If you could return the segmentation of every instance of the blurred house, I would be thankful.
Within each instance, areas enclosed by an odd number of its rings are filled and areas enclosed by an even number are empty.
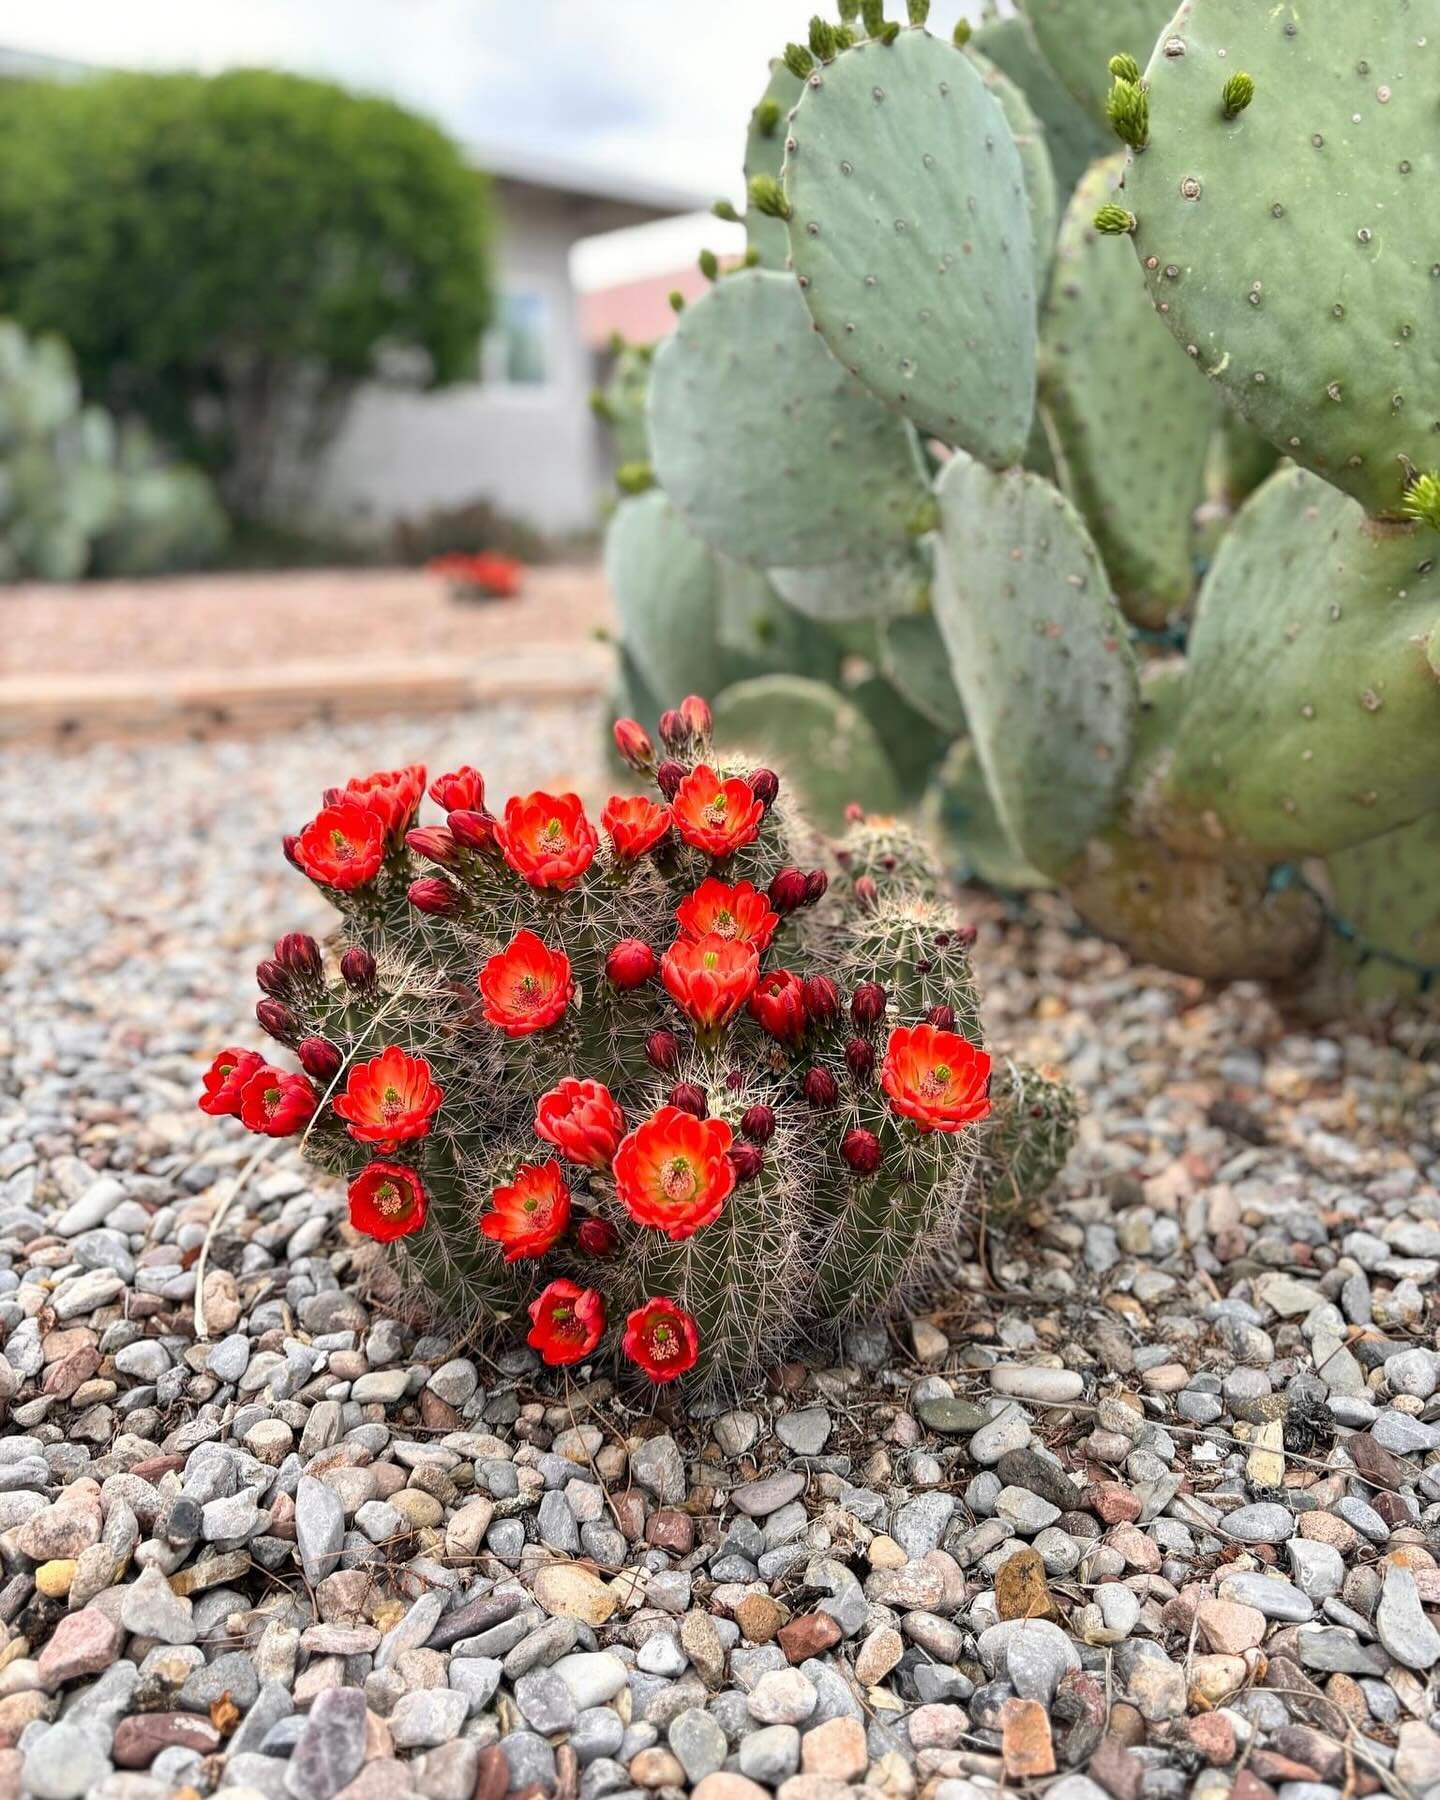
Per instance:
[[[484,500],[501,512],[554,535],[592,529],[609,464],[588,399],[603,364],[605,338],[586,337],[572,271],[572,248],[581,240],[699,211],[705,200],[655,182],[603,174],[547,157],[487,145],[471,147],[474,162],[491,174],[499,227],[496,322],[481,350],[481,380],[424,394],[406,383],[401,368],[394,383],[376,383],[361,389],[312,495],[316,511],[332,520],[356,519],[375,525]]]

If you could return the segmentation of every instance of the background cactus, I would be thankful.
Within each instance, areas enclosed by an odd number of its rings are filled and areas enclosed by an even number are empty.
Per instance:
[[[909,829],[859,821],[832,851],[773,771],[710,745],[709,710],[696,698],[666,716],[661,763],[637,722],[620,721],[616,743],[632,765],[652,773],[660,798],[612,799],[596,832],[573,795],[532,794],[489,814],[479,774],[461,769],[431,784],[448,823],[417,826],[425,776],[418,767],[363,778],[333,791],[287,853],[335,902],[341,923],[327,950],[296,933],[258,968],[260,1025],[294,1052],[303,1072],[288,1075],[254,1052],[225,1050],[207,1075],[202,1107],[274,1136],[303,1131],[308,1154],[350,1181],[351,1224],[382,1243],[420,1304],[491,1331],[524,1332],[551,1362],[590,1360],[604,1307],[609,1342],[658,1380],[687,1370],[692,1330],[704,1380],[740,1381],[802,1331],[887,1309],[955,1248],[960,1219],[983,1204],[982,1175],[1002,1202],[1052,1181],[1073,1134],[1074,1102],[1042,1077],[1007,1069],[991,1104],[967,930],[947,896],[937,860]],[[658,1316],[670,1366],[633,1346]]]
[[[753,235],[765,268],[720,278],[656,356],[647,409],[656,476],[689,528],[715,552],[763,570],[779,607],[804,618],[767,673],[835,688],[870,720],[905,804],[928,777],[925,815],[946,829],[953,866],[1013,886],[1056,882],[1090,923],[1142,955],[1206,977],[1267,976],[1287,983],[1368,957],[1351,995],[1422,990],[1437,921],[1433,823],[1440,806],[1440,612],[1433,590],[1440,475],[1432,448],[1438,374],[1423,321],[1438,265],[1428,241],[1436,157],[1423,126],[1440,104],[1440,74],[1407,13],[1376,23],[1337,0],[1262,9],[1234,0],[1031,0],[957,45],[882,17],[816,27],[776,68],[748,147]],[[745,735],[782,760],[789,724],[762,680]],[[827,636],[839,670],[803,660]],[[1074,189],[1053,243],[1054,201]],[[867,755],[853,777],[882,790]],[[678,585],[660,603],[693,612]],[[1348,895],[1378,935],[1345,916]]]

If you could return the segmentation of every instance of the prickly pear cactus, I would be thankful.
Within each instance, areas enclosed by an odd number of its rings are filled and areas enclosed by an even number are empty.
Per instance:
[[[616,465],[621,468],[645,464],[650,458],[645,412],[653,347],[626,343],[622,339],[612,345],[612,361],[606,383],[591,394],[591,409],[609,430]]]
[[[1110,151],[1114,139],[1071,95],[1042,56],[1024,19],[1017,17],[989,19],[975,31],[970,44],[1010,78],[1023,93],[1042,127],[1057,187],[1057,200],[1062,209],[1091,162]]]
[[[1174,0],[1017,0],[1017,9],[1027,21],[1043,58],[1078,104],[1100,125],[1107,123],[1106,101],[1111,82],[1107,63],[1116,52],[1128,54],[1143,68],[1154,44],[1174,13]]]
[[[1289,456],[1355,497],[1372,515],[1402,516],[1408,467],[1424,470],[1436,463],[1435,419],[1440,416],[1440,343],[1433,328],[1440,274],[1436,232],[1440,145],[1433,127],[1440,101],[1440,21],[1430,4],[1351,5],[1348,0],[1259,5],[1250,0],[1185,0],[1156,47],[1147,69],[1150,134],[1127,174],[1128,204],[1137,218],[1133,241],[1157,306],[1179,342],[1250,423]]]
[[[896,776],[882,744],[863,712],[835,688],[795,676],[773,675],[742,681],[721,691],[714,704],[716,728],[722,739],[754,754],[772,758],[823,831],[842,830],[847,808],[852,804],[879,811],[896,811],[902,802]]]
[[[978,52],[972,40],[964,50],[980,72],[986,86],[1002,108],[1021,161],[1022,175],[1031,221],[1036,300],[1045,293],[1049,278],[1062,204],[1043,126],[1024,91],[1006,73]]]
[[[1440,899],[1436,879],[1440,864],[1440,812],[1432,812],[1410,824],[1329,857],[1326,869],[1331,904],[1348,927],[1347,936],[1334,942],[1335,959],[1347,969],[1349,989],[1363,1001],[1431,995],[1440,983]]]
[[[811,316],[834,356],[876,395],[928,433],[998,466],[1017,459],[1024,449],[1034,407],[1035,261],[1024,165],[1002,109],[976,64],[959,49],[916,27],[854,44],[812,70],[789,124],[782,181],[791,256]]]
[[[927,605],[925,611],[903,615],[884,622],[879,631],[880,666],[907,702],[934,725],[954,738],[965,730],[964,707],[952,675],[942,634],[932,609]]]
[[[802,82],[781,59],[773,60],[766,89],[750,116],[745,145],[744,172],[747,192],[753,179],[778,183],[783,165],[788,116],[801,95]],[[743,216],[748,244],[764,267],[782,270],[787,266],[789,243],[783,219],[752,204]]]

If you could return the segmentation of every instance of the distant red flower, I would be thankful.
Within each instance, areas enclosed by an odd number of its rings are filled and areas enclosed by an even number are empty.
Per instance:
[[[422,764],[413,764],[392,770],[379,771],[349,780],[333,803],[358,802],[375,812],[392,842],[398,842],[415,821],[425,789],[426,771]],[[332,802],[327,794],[327,804]]]
[[[674,1302],[664,1298],[651,1298],[628,1315],[622,1343],[624,1354],[655,1382],[664,1383],[674,1380],[694,1366],[699,1356],[699,1329],[694,1318]]]
[[[985,1117],[991,1109],[988,1091],[992,1058],[962,1036],[929,1024],[895,1028],[890,1034],[881,1068],[881,1083],[895,1112],[915,1122],[922,1131],[954,1132]]]
[[[274,1137],[294,1135],[310,1120],[316,1109],[319,1097],[309,1079],[303,1074],[283,1072],[263,1064],[246,1081],[242,1090],[239,1116],[243,1125],[251,1131]]]
[[[372,881],[381,868],[385,850],[385,826],[380,816],[369,807],[354,800],[324,808],[301,832],[294,845],[295,859],[305,874],[319,884],[346,892]]]
[[[468,811],[482,811],[484,804],[484,782],[481,773],[470,765],[462,765],[458,770],[441,774],[432,781],[428,790],[431,798],[447,813],[455,810]]]
[[[539,1100],[534,1127],[538,1136],[555,1147],[569,1162],[597,1169],[608,1169],[625,1130],[624,1116],[605,1085],[595,1080],[566,1077]]]
[[[623,1139],[615,1155],[613,1170],[618,1198],[636,1223],[663,1229],[672,1240],[681,1241],[718,1218],[735,1183],[735,1172],[726,1155],[734,1139],[730,1125],[717,1118],[700,1119],[673,1106],[665,1106]]]
[[[752,944],[760,955],[768,948],[780,921],[770,906],[767,897],[746,880],[731,886],[711,876],[682,901],[675,911],[682,937],[690,941],[711,934]]]
[[[496,839],[508,865],[532,888],[563,890],[572,887],[589,867],[598,846],[598,833],[585,814],[579,797],[571,792],[557,796],[538,791],[528,795],[511,797],[506,804],[503,820],[496,826]]]
[[[227,1048],[217,1055],[202,1079],[203,1091],[197,1103],[201,1111],[212,1116],[239,1116],[243,1088],[251,1076],[266,1066],[261,1053],[241,1048]]]
[[[679,834],[687,844],[715,858],[725,858],[756,839],[766,808],[744,780],[738,777],[722,781],[713,769],[702,763],[685,775],[673,799],[673,813]]]
[[[653,978],[659,967],[659,960],[651,946],[643,940],[628,938],[617,941],[608,952],[604,966],[606,977],[613,986],[622,991],[628,991],[641,986]]]
[[[493,1189],[490,1209],[480,1220],[481,1234],[504,1247],[504,1260],[508,1263],[541,1256],[565,1234],[571,1214],[571,1198],[559,1163],[553,1159],[543,1164],[526,1164],[519,1169],[513,1183]]]
[[[398,1142],[425,1137],[443,1100],[443,1091],[434,1083],[428,1062],[392,1044],[379,1055],[363,1063],[351,1064],[344,1091],[332,1101],[336,1114],[347,1122],[350,1136],[357,1141],[392,1149]]]
[[[605,1329],[605,1310],[600,1292],[565,1279],[558,1279],[549,1283],[528,1309],[533,1323],[526,1342],[538,1351],[546,1365],[567,1365],[580,1362],[597,1347]]]
[[[414,1233],[424,1227],[427,1211],[427,1194],[419,1175],[403,1165],[376,1160],[354,1177],[348,1188],[349,1220],[352,1227],[379,1242],[389,1242]]]
[[[661,964],[662,983],[673,1000],[698,1031],[709,1034],[720,1030],[747,1001],[759,977],[758,953],[753,945],[711,934],[694,941],[678,941],[666,952]]]
[[[779,969],[762,975],[749,999],[749,1012],[769,1035],[793,1048],[798,1048],[804,1037],[807,1024],[804,981],[789,970]]]
[[[534,932],[522,929],[503,950],[487,960],[478,977],[478,988],[485,1002],[484,1018],[511,1037],[522,1037],[550,1027],[563,1016],[575,990],[569,959],[562,951],[549,949]]]
[[[672,823],[669,809],[643,796],[615,796],[607,801],[601,815],[602,826],[610,837],[617,857],[627,860],[637,859],[658,845],[668,833]]]
[[[525,570],[521,561],[495,552],[453,552],[432,558],[425,565],[427,572],[449,581],[460,592],[478,593],[493,598],[511,598],[520,592]]]

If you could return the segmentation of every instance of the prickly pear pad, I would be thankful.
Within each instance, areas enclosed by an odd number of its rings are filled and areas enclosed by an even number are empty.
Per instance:
[[[1018,8],[1029,24],[1042,56],[1070,93],[1100,126],[1106,122],[1105,98],[1111,84],[1108,59],[1118,52],[1132,54],[1142,66],[1173,11],[1173,0],[1018,0]]]
[[[1139,219],[1133,241],[1157,304],[1178,341],[1227,392],[1243,415],[1285,453],[1357,498],[1373,514],[1399,516],[1404,492],[1404,459],[1423,470],[1436,464],[1440,407],[1440,132],[1440,6],[1392,1],[1262,5],[1252,0],[1187,0],[1162,38],[1149,65],[1150,140],[1127,176],[1128,203]],[[1254,77],[1254,101],[1227,119],[1221,96],[1227,79],[1242,72]]]
[[[867,39],[812,72],[790,121],[783,176],[792,257],[810,313],[830,350],[875,394],[927,432],[998,466],[1020,457],[1034,412],[1035,260],[1023,164],[1002,108],[965,52],[918,29],[901,30],[892,43]]]

